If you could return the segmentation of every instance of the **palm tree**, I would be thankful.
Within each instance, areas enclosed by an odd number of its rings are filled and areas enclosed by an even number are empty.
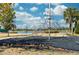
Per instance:
[[[74,32],[75,32],[77,27],[78,27],[79,21],[79,11],[76,11],[74,15],[74,20],[73,20],[75,24],[74,28]]]
[[[73,16],[76,14],[77,10],[76,8],[67,8],[64,12],[64,18],[66,21],[66,23],[69,23],[69,30],[71,34],[73,31],[73,27],[72,27],[74,20],[74,18],[77,16]]]

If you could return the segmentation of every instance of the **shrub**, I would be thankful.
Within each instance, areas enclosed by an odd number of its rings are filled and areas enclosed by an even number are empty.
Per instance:
[[[77,24],[75,31],[75,33],[79,34],[79,24]]]

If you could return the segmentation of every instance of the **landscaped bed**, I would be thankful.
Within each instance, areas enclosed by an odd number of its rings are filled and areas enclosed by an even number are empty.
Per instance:
[[[48,37],[47,37],[34,36],[30,37],[18,38],[11,38],[7,39],[3,40],[5,39],[1,40],[0,41],[0,45],[3,46],[1,45],[5,46],[18,47],[26,47],[27,49],[27,46],[32,46],[30,47],[36,46],[37,47],[41,46],[43,49],[43,47],[47,47],[48,48],[50,46],[58,48],[61,48],[71,50],[75,50],[79,51],[79,42],[78,44],[79,40],[79,37],[75,36],[63,37],[51,37],[51,40],[48,40]]]

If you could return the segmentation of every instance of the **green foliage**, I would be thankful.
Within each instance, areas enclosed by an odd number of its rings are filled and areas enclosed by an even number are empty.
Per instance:
[[[64,19],[65,19],[68,24],[69,22],[69,28],[71,33],[73,31],[72,29],[72,25],[75,21],[75,25],[74,30],[76,28],[77,22],[79,18],[79,11],[75,8],[67,8],[64,12]],[[72,31],[71,32],[71,30],[72,30]]]
[[[79,34],[79,24],[77,24],[75,31],[75,33]]]
[[[8,30],[2,29],[0,29],[0,32],[8,32]]]
[[[0,14],[0,20],[2,25],[2,27],[3,25],[6,30],[10,30],[15,27],[16,27],[13,23],[14,21],[13,20],[15,17],[15,13],[11,3],[1,3],[0,6],[0,11],[1,9]]]

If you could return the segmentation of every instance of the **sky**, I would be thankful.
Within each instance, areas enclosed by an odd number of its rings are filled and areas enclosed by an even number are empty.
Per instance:
[[[48,3],[15,3],[15,6],[13,7],[16,13],[15,16],[17,17],[14,19],[14,23],[15,23],[17,28],[25,29],[26,28],[32,29],[47,28],[49,23],[48,22],[48,14],[49,16],[48,11],[49,13]],[[51,3],[50,7],[51,5],[51,27],[53,28],[64,27],[68,27],[69,25],[68,23],[67,25],[64,19],[63,13],[68,7],[79,8],[79,4],[77,3]]]

